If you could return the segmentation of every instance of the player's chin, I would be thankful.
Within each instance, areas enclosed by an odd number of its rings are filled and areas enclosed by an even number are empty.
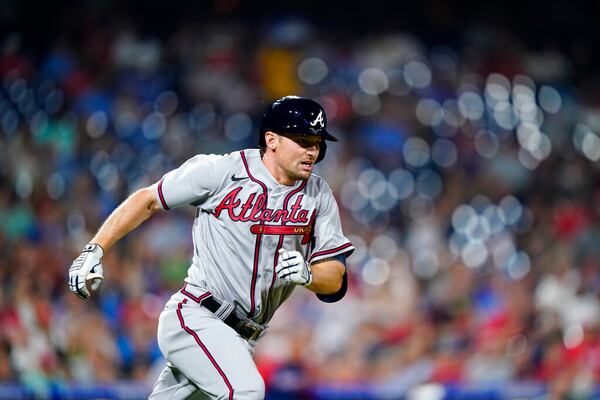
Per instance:
[[[313,165],[309,165],[301,164],[298,170],[297,171],[298,175],[303,179],[307,179],[312,173],[313,169]]]
[[[296,170],[294,174],[293,175],[293,179],[296,180],[304,180],[309,178],[312,172],[312,168],[310,171],[300,170]]]

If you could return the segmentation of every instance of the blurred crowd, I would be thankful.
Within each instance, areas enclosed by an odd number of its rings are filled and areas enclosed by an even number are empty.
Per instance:
[[[578,87],[570,60],[553,48],[532,51],[507,31],[481,28],[466,30],[459,46],[428,46],[409,34],[399,32],[356,37],[348,33],[321,30],[302,20],[292,19],[260,27],[243,24],[187,25],[162,38],[141,34],[133,25],[89,26],[81,37],[60,37],[42,54],[30,52],[16,32],[1,39],[0,69],[0,381],[16,381],[40,393],[68,381],[112,383],[123,379],[153,382],[164,363],[155,340],[157,317],[169,296],[181,287],[191,256],[192,207],[157,214],[111,250],[104,258],[105,282],[98,296],[85,303],[67,291],[67,268],[106,217],[129,193],[152,183],[196,153],[221,153],[256,146],[257,122],[270,100],[293,93],[320,100],[328,112],[330,129],[341,141],[330,146],[316,173],[326,178],[338,199],[344,230],[358,249],[348,260],[350,287],[346,298],[335,304],[322,303],[308,291],[298,289],[273,318],[268,334],[257,345],[255,359],[271,393],[302,393],[318,387],[401,393],[424,383],[502,385],[517,381],[545,382],[554,395],[590,393],[600,376],[600,232],[598,162],[600,155],[600,118],[595,87]]]

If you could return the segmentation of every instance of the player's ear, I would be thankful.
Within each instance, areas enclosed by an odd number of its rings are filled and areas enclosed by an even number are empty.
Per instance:
[[[271,131],[267,131],[266,133],[265,131],[265,140],[267,148],[269,148],[273,150],[275,150],[277,143],[278,135],[275,133]]]

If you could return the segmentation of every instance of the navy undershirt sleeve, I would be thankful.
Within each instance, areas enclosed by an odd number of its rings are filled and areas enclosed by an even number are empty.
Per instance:
[[[343,277],[343,281],[340,289],[336,293],[330,294],[321,294],[317,293],[316,296],[322,301],[328,303],[333,303],[338,301],[342,299],[346,294],[348,285],[347,280],[347,271],[345,270]],[[342,254],[332,257],[332,258],[336,260],[341,262],[346,269],[346,255]]]

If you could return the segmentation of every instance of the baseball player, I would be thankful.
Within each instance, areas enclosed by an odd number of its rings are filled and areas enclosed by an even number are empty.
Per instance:
[[[101,257],[121,238],[157,211],[188,205],[197,207],[193,228],[194,255],[183,287],[170,298],[159,318],[158,343],[168,363],[156,383],[150,399],[181,399],[199,396],[218,399],[263,399],[265,390],[263,381],[252,358],[254,344],[265,332],[269,319],[298,285],[312,291],[323,301],[333,302],[343,298],[347,287],[345,259],[355,249],[342,232],[338,208],[330,188],[322,178],[312,174],[313,166],[325,157],[327,142],[338,140],[326,130],[327,116],[320,104],[308,98],[287,96],[273,102],[262,117],[259,135],[259,149],[248,149],[223,155],[196,155],[177,168],[164,175],[160,181],[131,195],[109,217],[69,270],[70,289],[84,300],[103,282]]]

